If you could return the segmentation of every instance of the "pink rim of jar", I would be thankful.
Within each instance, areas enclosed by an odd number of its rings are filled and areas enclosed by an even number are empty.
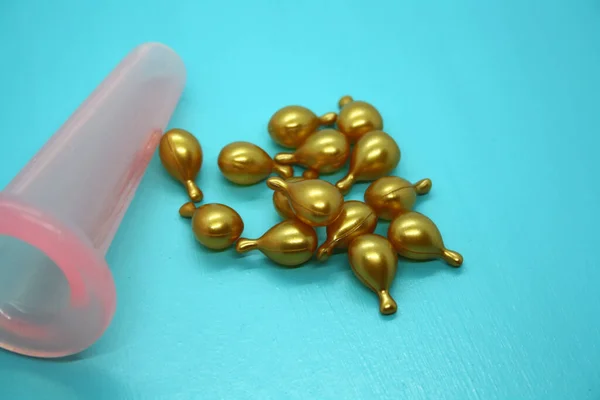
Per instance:
[[[85,239],[85,235],[59,221],[41,210],[32,207],[5,193],[0,193],[0,234],[16,238],[36,248],[48,256],[62,272],[69,286],[70,294],[68,309],[62,311],[84,313],[95,304],[100,304],[101,318],[88,321],[93,322],[92,335],[82,335],[85,339],[68,348],[57,348],[52,351],[19,347],[6,343],[0,343],[0,347],[19,353],[36,357],[59,357],[79,352],[93,344],[103,333],[108,326],[115,311],[116,301],[116,292],[112,275],[104,259]],[[25,337],[41,342],[50,342],[52,338],[66,333],[56,329],[52,329],[17,319],[0,316],[0,328],[19,337]]]

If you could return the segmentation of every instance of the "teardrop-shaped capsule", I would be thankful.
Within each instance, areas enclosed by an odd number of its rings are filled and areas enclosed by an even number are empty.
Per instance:
[[[373,209],[368,205],[362,202],[353,200],[344,202],[341,214],[330,224],[326,227],[327,239],[317,250],[317,260],[324,261],[332,255],[334,249],[343,249],[347,248],[351,241],[355,238],[368,233],[373,233],[377,224],[377,217]]]
[[[424,215],[417,212],[411,211],[412,212],[403,213],[395,217],[391,223],[388,230],[388,238],[398,253],[402,256],[406,258],[419,261],[440,258],[453,267],[460,267],[463,262],[463,258],[460,254],[445,247],[442,237],[437,227],[432,220]]]
[[[186,188],[191,201],[198,202],[202,200],[203,194],[196,184],[195,180],[202,165],[203,157],[202,149],[197,139],[188,131],[181,129],[171,129],[162,136],[159,145],[159,157],[164,167],[171,176],[181,182]]]
[[[194,210],[191,216],[192,222],[192,229],[197,240],[206,247],[215,250],[223,250],[229,247],[238,240],[244,228],[243,221],[237,212],[226,205],[214,203],[215,204],[205,204]],[[190,213],[195,206],[191,202],[183,205],[180,209],[180,215],[190,218]]]
[[[241,185],[251,185],[259,182],[267,178],[272,173],[276,173],[284,178],[290,178],[293,174],[293,167],[281,165],[273,161],[269,155],[261,148],[251,143],[242,141],[227,144],[221,151],[218,157],[218,165],[225,178],[232,182]]]
[[[268,124],[268,130],[271,137],[275,142],[282,146],[290,148],[297,148],[312,134],[321,126],[330,126],[334,124],[338,114],[331,112],[319,117],[310,110],[302,106],[292,105],[294,106],[287,106],[277,111],[271,118]]]
[[[362,101],[356,101],[350,96],[344,96],[339,101],[340,112],[337,119],[338,129],[347,136],[351,143],[355,143],[365,134],[371,131],[383,129],[383,120],[378,110],[369,103]]]
[[[286,219],[290,219],[297,218],[293,210],[290,205],[288,197],[283,192],[279,191],[273,191],[273,204],[277,212],[281,218]],[[305,179],[302,177],[293,177],[285,180],[288,182],[295,182],[300,181]]]
[[[379,235],[373,234],[365,234],[354,239],[350,244],[348,248],[348,256],[351,267],[354,273],[363,284],[377,294],[379,298],[380,308],[380,312],[385,315],[394,314],[397,310],[397,304],[390,294],[389,291],[394,279],[396,272],[398,259],[395,250],[387,239]]]
[[[399,163],[401,155],[400,149],[394,139],[386,133],[381,131],[371,131],[362,136],[355,146],[351,154],[349,171],[346,176],[335,184],[343,194],[347,194],[355,182],[364,181],[371,181],[387,175],[393,171]]]
[[[364,197],[365,202],[371,206],[379,218],[386,220],[391,220],[400,213],[412,210],[416,201],[417,195],[428,194],[433,184],[430,179],[423,179],[414,184],[402,178],[395,176],[386,176],[378,179],[371,184],[365,192]]]
[[[296,267],[310,260],[317,246],[317,235],[314,228],[303,223],[297,219],[292,219],[281,222],[270,229],[260,238],[254,240],[242,238],[237,242],[236,249],[239,253],[243,253],[253,250],[259,250],[273,261],[281,265],[289,267]]]
[[[271,189],[284,193],[288,199],[291,208],[298,219],[307,224],[313,226],[326,226],[335,220],[341,212],[344,200],[340,192],[333,185],[328,182],[316,179],[303,180],[295,182],[285,181],[280,178],[274,177],[267,180],[267,184]]]
[[[335,172],[342,168],[346,162],[350,153],[350,147],[347,137],[335,129],[323,129],[309,136],[303,144],[293,153],[279,153],[274,158],[275,162],[285,165],[297,164],[307,168],[303,176],[308,179],[317,179],[321,173],[327,174]]]

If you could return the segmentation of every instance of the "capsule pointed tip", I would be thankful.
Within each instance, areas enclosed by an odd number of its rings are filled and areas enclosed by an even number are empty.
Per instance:
[[[239,253],[244,253],[255,249],[258,247],[258,243],[256,240],[252,240],[244,238],[241,238],[237,241],[236,246],[236,251]]]
[[[337,120],[338,115],[334,112],[329,112],[320,117],[319,116],[319,121],[320,125],[329,126],[333,125]]]
[[[202,201],[203,197],[203,192],[201,191],[193,180],[187,180],[185,183],[188,193],[190,199],[194,202],[198,202]]]
[[[302,177],[306,179],[318,179],[320,175],[319,176],[319,171],[312,169],[308,168],[310,169],[307,169],[303,172]]]
[[[429,193],[432,187],[432,181],[428,178],[426,178],[421,180],[414,184],[415,191],[416,191],[418,195],[423,195]]]
[[[296,158],[294,153],[292,153],[283,152],[275,155],[274,160],[275,162],[279,164],[286,165],[291,164],[296,162]]]
[[[350,190],[354,183],[354,177],[352,174],[348,174],[347,176],[343,178],[334,185],[340,190],[340,192],[344,195],[346,195]]]
[[[186,203],[180,207],[179,212],[180,216],[186,218],[192,218],[193,215],[196,210],[196,205],[192,202],[188,202]]]
[[[352,97],[348,95],[344,95],[346,96],[341,97],[339,101],[338,100],[338,105],[340,109],[344,107],[346,105],[354,101]]]
[[[284,165],[276,163],[274,163],[273,168],[273,172],[274,172],[284,179],[288,179],[292,177],[293,177],[294,171],[293,167],[289,165]]]
[[[396,313],[397,309],[397,304],[395,300],[391,296],[388,291],[384,290],[378,292],[380,302],[380,310],[381,314],[386,315],[390,315]]]
[[[459,267],[462,265],[463,261],[463,257],[460,253],[447,249],[443,249],[442,256],[445,262],[454,267]]]
[[[325,261],[330,257],[331,253],[331,249],[327,242],[323,244],[317,250],[316,255],[316,259],[321,262]]]
[[[278,177],[272,177],[267,179],[266,183],[269,188],[276,191],[284,191],[287,189],[287,185],[285,181],[282,178]]]

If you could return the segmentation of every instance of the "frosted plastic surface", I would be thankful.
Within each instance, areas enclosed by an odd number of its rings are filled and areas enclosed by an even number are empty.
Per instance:
[[[25,354],[44,357],[56,357],[76,353],[92,345],[108,326],[115,309],[115,290],[110,271],[103,259],[183,90],[186,73],[182,61],[173,51],[164,45],[151,43],[135,48],[112,72],[0,194],[0,347]]]

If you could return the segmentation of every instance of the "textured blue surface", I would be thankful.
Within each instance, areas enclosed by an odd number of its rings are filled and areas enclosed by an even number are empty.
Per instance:
[[[375,103],[384,115],[386,130],[398,140],[404,155],[397,173],[413,181],[428,176],[434,181],[432,193],[417,206],[438,223],[448,246],[465,254],[464,268],[457,272],[438,262],[421,265],[402,263],[393,289],[400,311],[393,319],[379,317],[375,297],[356,281],[341,254],[326,264],[288,271],[274,267],[258,254],[239,259],[231,252],[212,254],[195,245],[187,222],[176,215],[185,194],[153,160],[108,254],[119,294],[116,318],[99,342],[83,354],[60,362],[34,360],[0,351],[0,399],[524,399],[600,399],[600,269],[598,265],[598,153],[600,125],[600,4],[597,0],[423,1],[260,0],[254,1],[134,1],[0,0],[0,188],[6,184],[124,55],[138,43],[160,40],[174,48],[184,59],[189,73],[187,88],[171,123],[197,133],[207,154],[199,182],[208,202],[225,202],[238,210],[246,221],[246,236],[257,236],[277,221],[268,189],[261,185],[247,189],[231,187],[221,178],[215,162],[220,147],[233,140],[249,140],[276,152],[266,133],[266,120],[281,106],[298,102],[320,112],[333,110],[339,97],[346,93]],[[350,197],[359,199],[366,185],[360,185]]]

